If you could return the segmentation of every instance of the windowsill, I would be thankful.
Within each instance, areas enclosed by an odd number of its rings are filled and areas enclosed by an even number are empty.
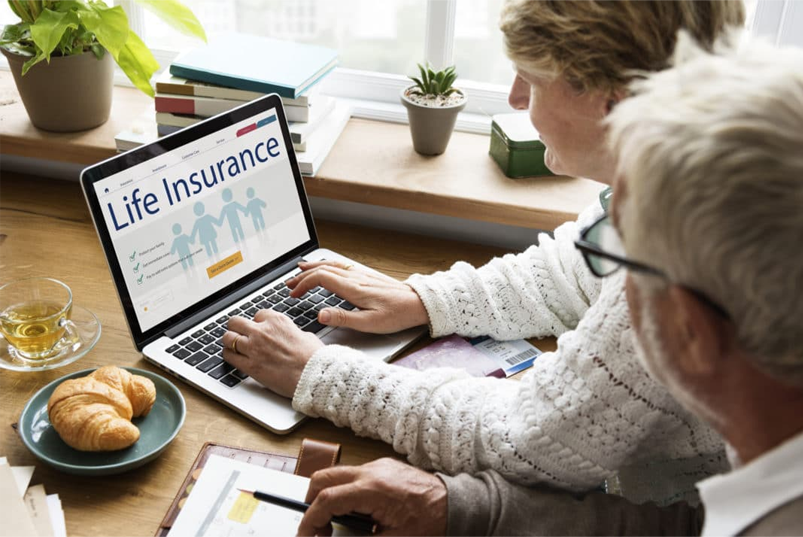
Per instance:
[[[423,157],[413,151],[408,126],[362,119],[352,119],[334,147],[316,177],[305,177],[307,195],[337,200],[534,229],[552,230],[562,222],[575,219],[579,212],[595,200],[602,185],[591,180],[557,177],[512,180],[505,177],[488,154],[489,138],[485,135],[455,132],[445,154],[435,157]],[[152,106],[149,98],[133,88],[116,87],[110,120],[98,128],[78,133],[49,133],[33,127],[20,100],[10,72],[0,72],[0,153],[22,157],[77,164],[91,164],[116,155],[114,136]]]

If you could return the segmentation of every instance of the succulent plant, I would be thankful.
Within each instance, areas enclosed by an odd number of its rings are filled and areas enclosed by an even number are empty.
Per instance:
[[[411,89],[410,93],[414,94],[440,96],[448,96],[461,90],[451,87],[457,77],[455,70],[455,66],[450,66],[436,73],[427,62],[426,67],[418,64],[420,72],[420,78],[414,77],[409,77],[415,84],[415,88]]]

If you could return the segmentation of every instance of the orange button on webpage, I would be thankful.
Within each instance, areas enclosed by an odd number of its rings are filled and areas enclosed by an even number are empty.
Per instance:
[[[206,269],[209,279],[211,279],[216,276],[235,266],[243,261],[242,253],[239,251],[214,264]]]

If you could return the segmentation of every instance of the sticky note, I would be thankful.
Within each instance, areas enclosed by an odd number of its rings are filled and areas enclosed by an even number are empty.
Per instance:
[[[228,514],[228,519],[240,523],[247,524],[250,520],[252,516],[259,504],[259,501],[253,497],[253,495],[241,492],[237,498]]]

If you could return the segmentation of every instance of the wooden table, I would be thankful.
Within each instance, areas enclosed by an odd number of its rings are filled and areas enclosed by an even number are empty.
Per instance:
[[[7,173],[0,175],[0,284],[23,277],[46,276],[65,281],[73,290],[75,303],[88,308],[101,319],[103,334],[97,346],[87,356],[63,368],[35,373],[19,373],[0,369],[0,456],[7,456],[11,465],[36,465],[33,483],[43,483],[48,492],[60,494],[69,535],[153,535],[199,450],[206,441],[295,455],[304,436],[343,444],[343,464],[359,464],[384,456],[396,456],[389,444],[357,437],[349,430],[339,429],[326,420],[309,420],[288,436],[276,436],[189,386],[172,379],[187,400],[187,417],[181,433],[158,459],[129,473],[106,477],[80,477],[59,473],[33,457],[12,428],[28,399],[44,385],[68,373],[107,364],[133,366],[159,372],[133,347],[104,257],[78,184]],[[415,272],[427,273],[448,268],[458,258],[478,265],[503,252],[499,249],[328,222],[316,222],[322,244],[399,279]],[[542,350],[554,350],[554,339],[538,342]]]

